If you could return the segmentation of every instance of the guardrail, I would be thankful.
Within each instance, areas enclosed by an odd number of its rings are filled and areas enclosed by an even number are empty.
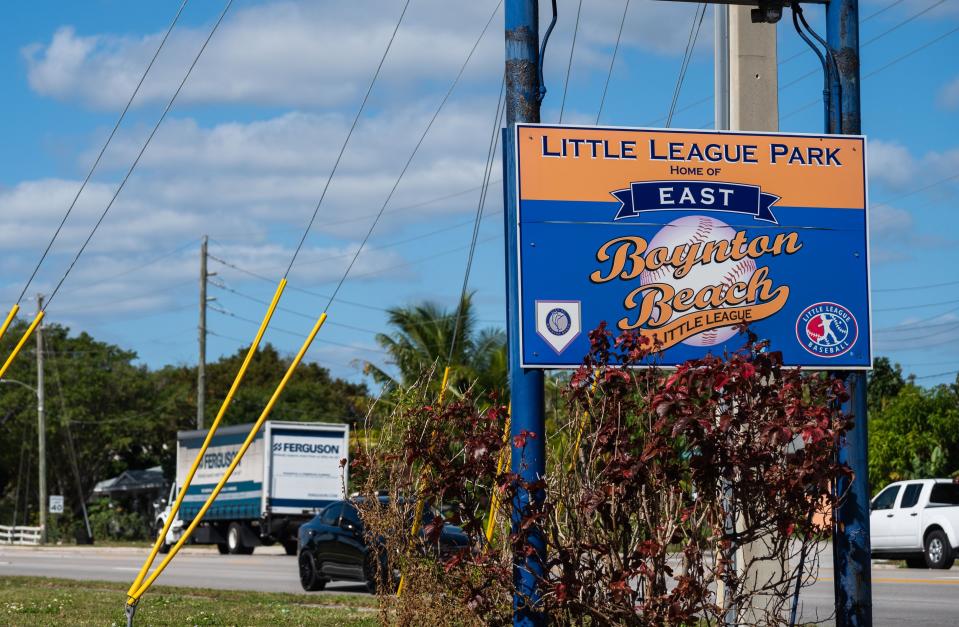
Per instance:
[[[4,526],[0,525],[0,544],[25,545],[40,545],[43,527],[13,526]]]

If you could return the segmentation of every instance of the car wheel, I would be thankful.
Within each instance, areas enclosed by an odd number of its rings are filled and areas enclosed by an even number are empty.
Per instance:
[[[937,569],[949,569],[953,564],[955,559],[947,535],[941,530],[937,529],[927,534],[924,546],[924,554],[925,562],[928,568]]]
[[[249,555],[253,553],[254,547],[244,545],[242,538],[242,526],[238,523],[234,522],[229,525],[227,536],[227,546],[229,554]]]
[[[907,558],[905,561],[907,567],[915,569],[923,569],[927,568],[927,566],[924,557],[915,557],[913,558]]]
[[[302,552],[298,558],[300,581],[302,588],[306,591],[319,591],[324,589],[327,582],[321,575],[319,566],[311,553],[307,552]]]
[[[282,545],[285,551],[286,555],[293,556],[297,554],[298,544],[296,540],[287,540],[282,542]]]

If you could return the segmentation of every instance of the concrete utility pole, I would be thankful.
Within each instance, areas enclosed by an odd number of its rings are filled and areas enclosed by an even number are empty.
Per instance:
[[[776,24],[762,23],[753,23],[751,16],[752,7],[740,5],[729,5],[726,9],[728,13],[729,42],[728,67],[730,85],[729,96],[729,128],[733,130],[752,131],[777,131],[779,127],[778,112],[778,81]]]
[[[200,254],[200,277],[199,310],[198,340],[199,344],[197,376],[197,405],[196,430],[204,429],[205,387],[205,361],[207,332],[206,328],[207,294],[208,272],[207,268],[208,246],[208,236],[204,235],[202,239]]]
[[[37,390],[38,437],[38,460],[39,522],[41,529],[41,544],[46,543],[47,535],[47,506],[46,457],[46,429],[45,406],[43,342],[43,325],[42,320],[35,330],[36,342]],[[37,308],[38,314],[43,308],[43,295],[37,294]]]
[[[512,447],[512,467],[526,483],[543,478],[546,469],[544,395],[544,376],[541,370],[520,368],[519,338],[520,334],[518,257],[516,248],[517,236],[517,191],[514,177],[509,175],[515,168],[514,124],[540,121],[538,0],[507,0],[505,7],[505,28],[506,128],[504,146],[504,165],[507,295],[507,321],[509,368],[509,382],[512,406],[511,439],[523,432],[534,433],[534,437],[526,438],[525,448]],[[540,604],[538,581],[544,573],[545,551],[545,536],[541,528],[535,526],[529,530],[528,542],[533,550],[533,554],[514,556],[513,577],[515,583],[514,602],[514,625],[532,626],[545,624],[546,620]],[[512,523],[515,531],[531,504],[542,503],[545,496],[542,490],[530,493],[520,489],[512,504]]]
[[[756,131],[778,131],[778,79],[776,23],[753,23],[751,6],[714,4],[715,38],[715,118],[717,130]],[[741,546],[736,552],[734,568],[740,573],[750,564],[750,585],[760,590],[766,582],[780,580],[782,571],[770,561],[757,559],[769,554],[773,550],[762,542]],[[721,581],[718,595],[726,610],[725,623],[729,625],[757,622],[768,612],[772,597],[756,596],[751,607],[732,607],[725,587]],[[726,526],[730,532],[740,523],[731,511]]]
[[[858,627],[872,625],[871,552],[868,470],[868,445],[867,388],[865,371],[855,371],[845,376],[851,399],[844,409],[853,416],[853,427],[846,435],[839,450],[839,461],[849,465],[855,477],[851,484],[839,485],[839,491],[849,487],[849,495],[837,510],[833,546],[835,579],[836,622],[839,627]],[[832,0],[826,8],[827,42],[834,56],[839,75],[832,78],[831,100],[828,104],[828,133],[861,134],[860,74],[858,0]],[[836,372],[832,375],[840,378],[844,374]]]

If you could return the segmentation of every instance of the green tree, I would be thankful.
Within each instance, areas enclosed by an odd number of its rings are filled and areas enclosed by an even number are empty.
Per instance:
[[[467,296],[461,303],[457,327],[457,311],[449,311],[434,303],[428,302],[390,309],[388,323],[395,331],[376,335],[376,342],[389,353],[387,363],[382,365],[366,362],[365,371],[388,390],[409,387],[432,373],[428,389],[438,394],[443,368],[451,366],[449,388],[453,393],[459,393],[474,384],[484,392],[495,392],[505,399],[507,365],[505,335],[502,330],[493,328],[478,330],[471,297]]]
[[[176,431],[194,429],[196,413],[196,368],[192,366],[169,366],[153,371],[137,363],[137,353],[97,340],[85,333],[72,336],[67,328],[52,323],[44,327],[48,483],[51,493],[63,494],[72,513],[58,519],[65,524],[79,524],[81,494],[88,500],[96,483],[130,469],[141,469],[161,465],[170,479],[174,475]],[[20,524],[37,520],[36,396],[30,387],[10,383],[0,386],[0,433],[7,446],[0,447],[0,524],[11,524],[15,510]],[[366,386],[333,378],[328,370],[315,363],[301,363],[273,412],[270,419],[296,421],[352,422],[364,413],[367,402]],[[225,417],[225,424],[255,422],[292,360],[268,344],[258,351],[236,398]],[[211,423],[246,353],[245,348],[208,365],[207,426]],[[36,356],[33,342],[27,345],[5,377],[31,387],[37,385]],[[18,322],[0,341],[0,351],[5,359],[27,325]],[[110,507],[100,513],[109,517]]]
[[[869,468],[870,480],[874,493],[891,481],[907,479],[942,477],[959,471],[959,410],[954,393],[949,386],[938,386],[932,389],[924,389],[912,383],[904,383],[893,398],[885,398],[881,408],[870,413],[870,451]]]
[[[867,399],[869,412],[880,411],[889,400],[897,396],[905,383],[901,366],[897,364],[893,365],[887,357],[878,357],[874,362],[872,371],[867,376]]]

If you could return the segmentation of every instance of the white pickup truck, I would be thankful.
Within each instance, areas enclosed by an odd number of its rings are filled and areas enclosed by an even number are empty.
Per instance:
[[[902,559],[912,568],[950,569],[959,551],[959,484],[949,479],[927,479],[897,482],[890,484],[872,499],[870,521],[873,558]]]

